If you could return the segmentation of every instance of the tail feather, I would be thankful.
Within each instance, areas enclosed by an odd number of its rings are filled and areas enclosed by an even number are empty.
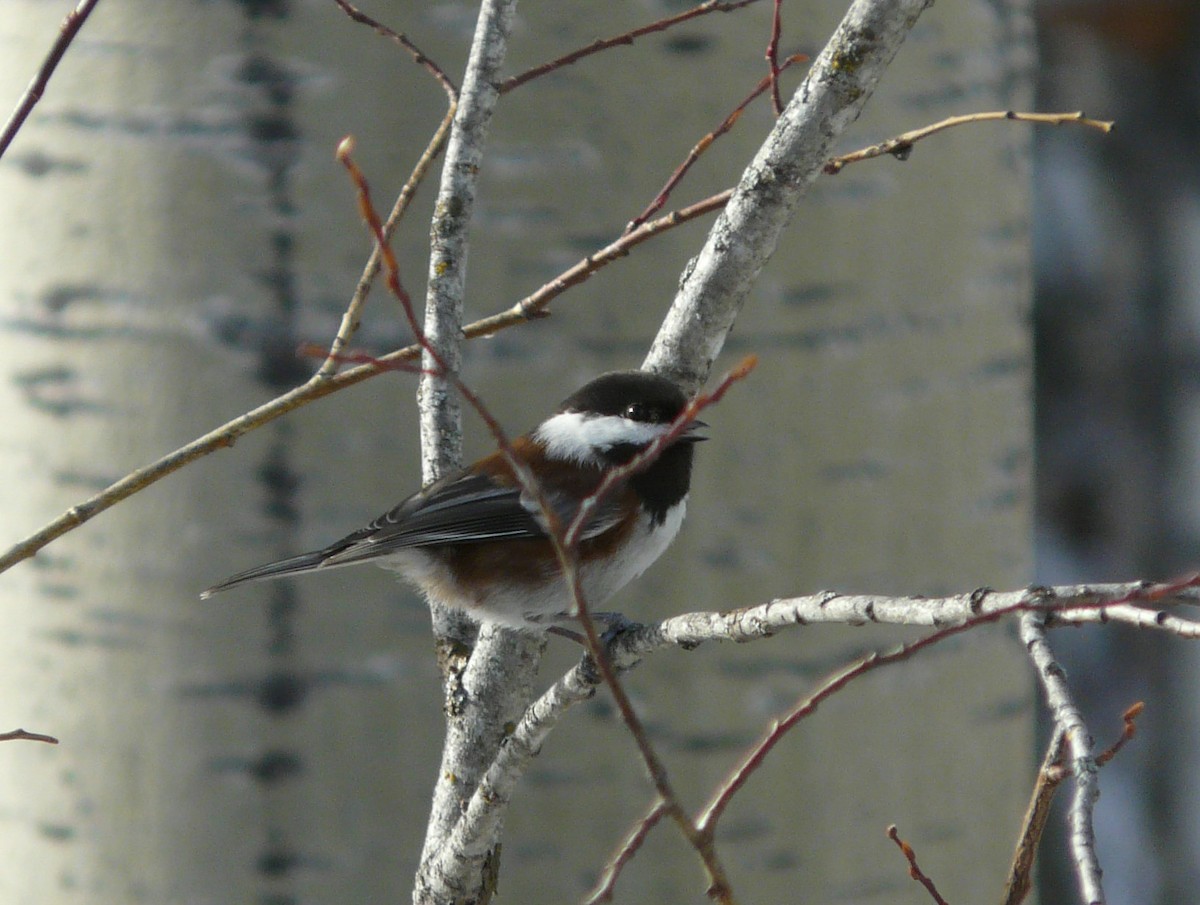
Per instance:
[[[236,574],[201,592],[200,599],[206,599],[216,594],[245,583],[271,579],[313,571],[322,567],[328,551],[314,551],[258,566]]]

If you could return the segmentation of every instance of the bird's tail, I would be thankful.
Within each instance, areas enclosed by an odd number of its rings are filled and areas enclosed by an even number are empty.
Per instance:
[[[206,599],[215,594],[245,583],[276,578],[308,572],[321,568],[328,551],[314,551],[258,566],[236,574],[201,592],[200,599]]]

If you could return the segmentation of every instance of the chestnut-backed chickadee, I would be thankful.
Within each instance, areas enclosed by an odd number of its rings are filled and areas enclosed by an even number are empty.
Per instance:
[[[397,571],[436,602],[468,612],[474,618],[526,629],[540,629],[568,618],[573,607],[538,504],[522,489],[503,453],[498,451],[420,491],[363,528],[322,549],[243,571],[201,593],[202,598],[244,583],[371,561]],[[563,526],[574,517],[579,505],[595,491],[607,470],[627,462],[668,430],[687,405],[686,393],[668,379],[645,372],[631,371],[602,374],[567,399],[558,411],[529,434],[512,441],[513,453],[528,467]],[[704,424],[695,420],[645,468],[605,495],[584,526],[578,550],[580,575],[586,604],[596,608],[651,565],[672,542],[683,521],[693,459],[693,442],[704,439],[693,431]]]

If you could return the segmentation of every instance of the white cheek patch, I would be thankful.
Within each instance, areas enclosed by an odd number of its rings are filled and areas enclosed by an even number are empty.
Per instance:
[[[617,415],[591,416],[576,412],[568,412],[555,415],[541,424],[534,433],[534,438],[545,445],[548,458],[593,464],[599,460],[595,450],[605,450],[617,445],[628,444],[643,447],[670,430],[670,424],[653,424],[634,421]]]

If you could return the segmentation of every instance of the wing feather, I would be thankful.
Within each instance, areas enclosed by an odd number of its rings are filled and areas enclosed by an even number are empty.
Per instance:
[[[438,545],[480,543],[499,540],[544,538],[548,535],[539,508],[518,486],[502,483],[487,473],[465,472],[443,479],[406,500],[365,527],[324,550],[323,565],[333,566],[381,556],[405,548]],[[613,527],[619,518],[619,505],[611,499],[598,506],[584,529],[583,538],[594,537]],[[559,519],[566,521],[574,516],[576,503],[573,497],[550,486],[542,489]]]
[[[407,548],[430,546],[481,543],[510,539],[533,539],[547,537],[540,508],[520,489],[503,457],[497,453],[487,459],[483,470],[456,472],[415,494],[369,524],[322,549],[266,564],[237,574],[201,593],[203,598],[243,583],[309,572],[380,558]],[[541,489],[561,522],[566,523],[575,516],[577,501],[595,489],[603,473],[582,476],[575,470],[572,476],[560,473],[557,484],[551,471]],[[621,515],[620,492],[616,492],[596,507],[582,533],[582,539],[597,537],[617,525]]]

